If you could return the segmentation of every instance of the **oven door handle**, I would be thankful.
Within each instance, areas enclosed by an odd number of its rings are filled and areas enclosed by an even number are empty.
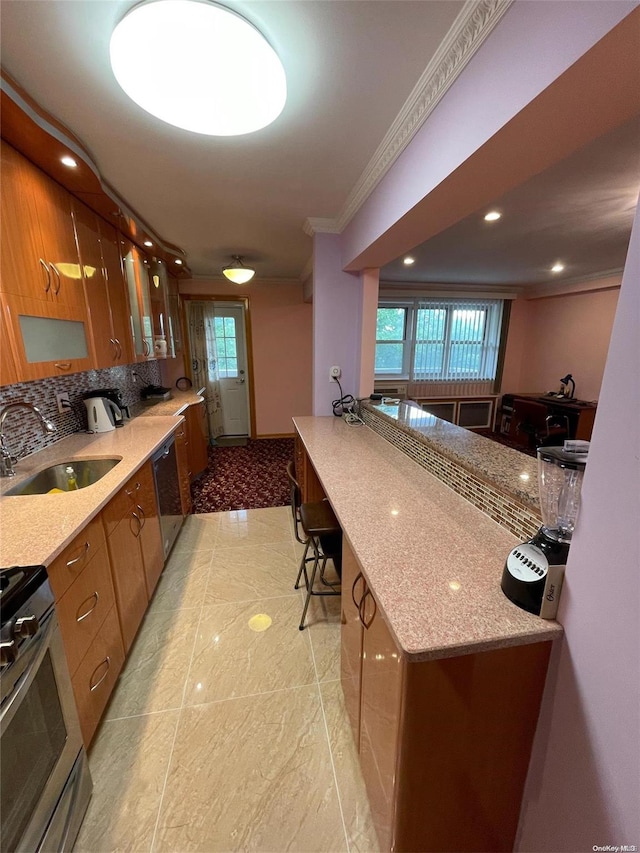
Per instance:
[[[23,663],[23,670],[17,679],[12,690],[3,703],[0,715],[0,738],[10,724],[16,711],[20,705],[21,698],[28,690],[38,673],[40,665],[49,648],[52,636],[57,626],[57,620],[53,611],[45,621],[40,623],[40,629],[28,644],[28,648],[22,648],[12,668]],[[9,674],[6,670],[4,674],[4,678]]]

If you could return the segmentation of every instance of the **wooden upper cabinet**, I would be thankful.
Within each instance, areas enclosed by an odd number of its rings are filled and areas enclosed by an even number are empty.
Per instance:
[[[129,315],[124,282],[121,270],[115,229],[109,234],[109,225],[104,224],[105,238],[102,237],[102,229],[96,214],[80,201],[73,199],[73,216],[80,257],[82,273],[90,321],[90,331],[96,367],[107,367],[127,363],[131,360],[130,347]]]
[[[102,260],[97,219],[94,213],[82,203],[73,199],[73,215],[78,245],[82,274],[90,320],[89,327],[96,368],[109,367],[116,363],[118,346],[114,343],[111,331],[111,316],[108,292],[102,266]]]
[[[153,323],[149,284],[148,262],[141,250],[129,241],[124,241],[122,254],[125,276],[128,292],[133,336],[135,361],[144,361],[154,357],[153,346]]]
[[[71,212],[71,196],[67,191],[34,166],[27,161],[26,178],[26,186],[29,202],[32,206],[33,216],[39,223],[45,259],[49,267],[51,275],[51,293],[55,302],[77,308],[79,318],[86,316],[85,299],[80,262]]]
[[[153,332],[153,340],[154,358],[166,358],[169,354],[169,327],[167,294],[168,290],[168,277],[165,263],[161,260],[152,257],[149,264],[150,298]]]
[[[33,169],[24,157],[2,139],[1,151],[2,192],[1,197],[1,240],[2,244],[0,289],[5,292],[43,300],[52,300],[52,274],[47,264],[38,221],[29,202],[26,188],[29,182],[29,168]]]
[[[4,316],[4,305],[2,305],[0,312],[0,386],[17,383],[18,378],[12,351],[8,335],[7,328]]]
[[[18,382],[88,370],[94,365],[89,350],[87,313],[71,211],[70,195],[6,143],[2,142],[2,282],[4,318],[12,345]]]
[[[168,344],[168,357],[176,357],[183,354],[182,327],[182,306],[179,295],[179,287],[178,280],[173,276],[169,274],[168,277],[167,300],[168,308],[168,321],[169,325],[167,342]]]
[[[98,223],[104,273],[107,281],[113,334],[114,338],[119,346],[120,353],[118,363],[130,363],[134,360],[130,310],[127,292],[127,285],[123,273],[120,249],[120,237],[118,231],[112,226],[98,218]]]

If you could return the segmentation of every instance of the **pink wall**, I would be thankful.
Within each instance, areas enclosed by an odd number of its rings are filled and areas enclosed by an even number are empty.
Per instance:
[[[584,482],[580,514],[569,557],[558,619],[565,628],[565,639],[555,651],[551,676],[548,680],[525,791],[517,849],[533,853],[591,851],[606,845],[640,845],[640,542],[637,531],[640,514],[640,302],[640,209],[639,205],[624,274]]]
[[[547,391],[559,388],[559,378],[568,373],[572,374],[576,383],[576,394],[580,399],[598,400],[619,293],[618,287],[605,290],[576,293],[530,300],[521,297],[513,304],[502,385],[503,391],[522,392]]]
[[[188,281],[180,283],[180,293],[185,294],[248,297],[251,322],[253,358],[256,428],[257,437],[294,433],[291,418],[296,415],[311,415],[312,306],[303,302],[302,284],[296,283],[270,283],[257,279],[242,287],[217,281]]]
[[[339,366],[342,370],[340,381],[345,394],[358,395],[361,355],[363,286],[360,276],[344,272],[341,266],[340,235],[330,234],[316,234],[314,238],[313,279],[313,415],[330,415],[332,411],[331,401],[340,397],[339,387],[329,379],[330,366]]]

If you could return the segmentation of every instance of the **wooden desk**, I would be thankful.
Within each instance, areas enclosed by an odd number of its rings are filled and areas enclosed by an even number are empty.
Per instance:
[[[573,439],[590,440],[597,407],[595,403],[577,400],[567,401],[537,393],[527,393],[525,394],[504,394],[501,403],[501,417],[499,425],[499,431],[513,440],[527,442],[528,436],[522,436],[516,433],[516,420],[512,417],[516,400],[536,401],[546,405],[550,415],[564,415],[568,418],[569,426],[569,437]]]

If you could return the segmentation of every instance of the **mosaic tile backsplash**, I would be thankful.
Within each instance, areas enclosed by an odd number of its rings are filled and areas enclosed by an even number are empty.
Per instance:
[[[107,388],[117,388],[121,391],[125,405],[132,406],[140,402],[140,390],[150,384],[162,384],[159,361],[152,360],[147,362],[87,371],[64,377],[55,377],[0,387],[0,409],[9,403],[21,401],[36,405],[46,418],[50,419],[58,429],[55,434],[43,434],[36,418],[25,410],[16,410],[8,413],[4,426],[5,440],[12,453],[19,458],[42,449],[69,435],[86,430],[86,410],[82,400],[83,394],[94,389]],[[56,394],[69,393],[71,408],[63,414],[58,413]]]
[[[523,540],[531,537],[540,526],[541,520],[539,515],[526,506],[477,477],[470,471],[441,454],[428,445],[425,440],[420,440],[385,418],[379,416],[366,406],[360,406],[360,415],[368,426],[401,450],[416,462],[490,517],[499,524]]]

